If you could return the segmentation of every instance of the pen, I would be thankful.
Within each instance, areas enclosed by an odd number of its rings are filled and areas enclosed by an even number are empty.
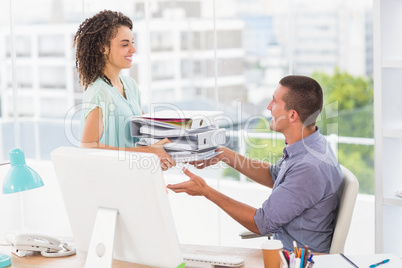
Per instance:
[[[354,267],[356,268],[360,268],[355,264],[348,258],[342,253],[340,253],[341,256]]]
[[[295,268],[295,253],[291,253],[289,257],[289,268]]]
[[[311,266],[312,268],[314,261],[313,263],[312,257],[313,259],[313,254],[309,254],[309,256],[307,260],[306,261],[305,268],[309,268]]]
[[[285,255],[287,262],[288,266],[290,262],[290,256],[288,251],[285,251]]]
[[[390,261],[390,259],[386,259],[382,261],[371,265],[368,267],[372,268],[376,267],[382,264],[384,264]]]
[[[298,250],[297,246],[296,241],[293,241],[294,251],[296,259],[298,256]]]
[[[308,245],[305,245],[304,252],[305,252],[304,255],[303,265],[305,265],[307,263],[309,254]]]
[[[308,259],[309,262],[311,262],[314,255],[312,254],[314,253],[311,253]]]
[[[301,261],[300,264],[300,268],[303,268],[304,266],[304,258],[305,250],[304,249],[300,249],[301,251],[300,257]]]

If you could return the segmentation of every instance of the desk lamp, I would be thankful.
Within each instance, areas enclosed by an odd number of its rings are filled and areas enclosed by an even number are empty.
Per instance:
[[[3,194],[6,194],[20,192],[40,187],[44,185],[42,180],[38,174],[26,165],[23,151],[18,148],[14,148],[9,153],[11,168],[4,179],[3,186]],[[16,53],[14,45],[15,36],[14,35],[13,6],[13,2],[16,1],[9,0],[10,8],[10,18],[11,52],[12,74],[12,81],[14,109],[15,144],[19,147],[19,120],[17,95],[16,64]],[[9,256],[0,252],[0,267],[6,267],[12,264]]]
[[[19,192],[28,190],[40,187],[44,185],[43,181],[37,173],[32,169],[26,165],[24,153],[22,149],[18,148],[13,148],[9,153],[11,168],[8,172],[4,180],[3,185],[3,194],[7,194]]]
[[[44,185],[43,181],[37,173],[32,169],[26,165],[24,153],[22,149],[18,148],[15,148],[9,151],[10,163],[5,163],[0,165],[11,164],[11,168],[6,175],[3,184],[3,194],[7,194],[20,192],[40,187]],[[0,253],[0,267],[6,267],[11,265],[11,257],[5,254]]]

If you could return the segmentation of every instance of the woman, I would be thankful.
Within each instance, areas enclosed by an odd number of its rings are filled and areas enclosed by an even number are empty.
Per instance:
[[[135,147],[136,138],[130,136],[130,116],[142,114],[140,94],[135,80],[127,76],[121,75],[119,71],[132,67],[132,57],[136,50],[133,44],[132,21],[120,12],[105,10],[82,22],[74,38],[74,46],[76,46],[76,67],[78,71],[80,82],[85,90],[83,100],[81,123],[82,134],[81,139],[81,147],[109,149],[154,153],[160,158],[162,169],[166,170],[176,164],[163,148],[163,144],[170,141],[166,139],[151,146],[143,147]]]

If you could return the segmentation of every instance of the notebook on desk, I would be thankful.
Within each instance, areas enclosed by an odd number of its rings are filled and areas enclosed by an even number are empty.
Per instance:
[[[378,254],[356,255],[351,255],[345,254],[346,257],[357,266],[363,268],[367,268],[374,264],[382,261],[387,259],[391,260],[388,263],[378,266],[378,268],[402,268],[402,262],[401,258],[396,256],[392,254]],[[315,263],[313,268],[337,268],[341,267],[350,268],[355,267],[339,254],[329,254],[327,255],[318,255],[313,258]]]
[[[71,147],[60,147],[53,151],[51,156],[66,208],[77,249],[84,252],[88,252],[88,256],[96,254],[99,259],[106,258],[104,254],[99,257],[99,244],[108,251],[110,247],[114,259],[158,267],[174,268],[179,266],[187,260],[180,247],[160,165],[159,159],[153,154],[95,149],[86,149]],[[242,265],[242,259],[222,256],[199,255],[190,253],[187,257],[194,263],[206,263],[231,267],[238,267]],[[111,245],[101,239],[93,240],[99,236],[95,231],[97,224],[99,211],[118,211],[113,228],[109,229],[105,219],[101,223],[101,234],[113,235]],[[94,240],[96,246],[93,253],[91,250]],[[102,267],[98,264],[91,267]]]

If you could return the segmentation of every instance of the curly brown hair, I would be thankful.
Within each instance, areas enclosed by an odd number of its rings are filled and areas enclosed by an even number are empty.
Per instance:
[[[98,13],[92,17],[85,20],[79,27],[74,37],[74,42],[73,46],[76,46],[76,68],[79,74],[79,78],[80,82],[85,89],[99,77],[103,78],[107,83],[111,85],[110,80],[104,75],[104,70],[106,62],[106,57],[104,55],[106,45],[109,49],[110,54],[110,41],[116,36],[118,28],[122,26],[127,26],[132,31],[132,20],[120,12],[105,10]]]

